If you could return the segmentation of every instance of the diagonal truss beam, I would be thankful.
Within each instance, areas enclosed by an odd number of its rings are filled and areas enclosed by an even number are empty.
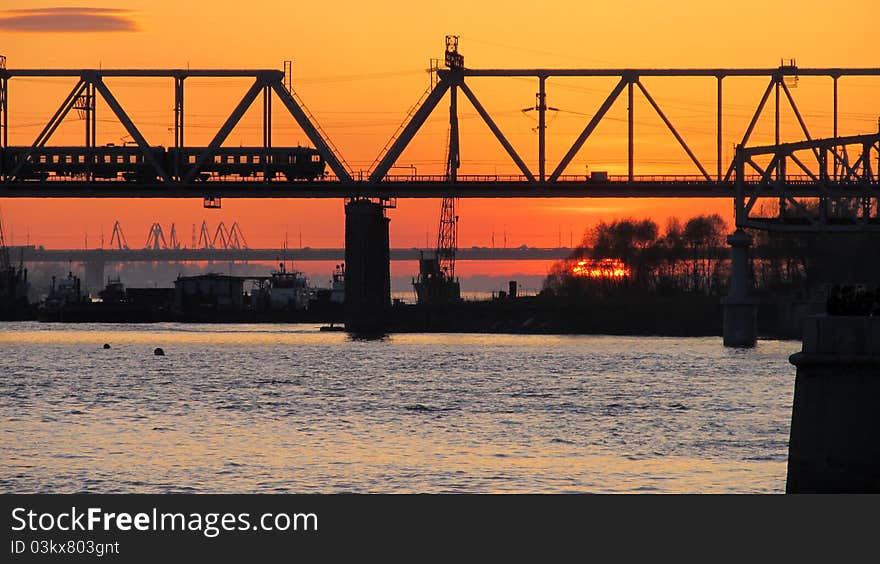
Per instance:
[[[790,106],[794,113],[804,135],[806,140],[810,141],[813,139],[808,130],[807,126],[791,93],[789,88],[784,81],[781,81],[782,88],[786,96]],[[813,151],[818,163],[820,157],[818,148],[813,147]]]
[[[744,162],[749,165],[757,172],[761,175],[762,181],[769,174],[766,170],[761,167],[756,163],[754,161],[751,157],[746,157]],[[774,163],[772,161],[768,167],[768,171],[772,167]]]
[[[163,180],[167,182],[169,178],[161,163],[156,158],[149,144],[132,121],[99,75],[89,79],[125,128],[128,133],[136,142],[144,155],[145,158]]]
[[[42,147],[46,144],[63,120],[73,107],[87,85],[83,78],[80,79],[67,96],[53,116],[38,136],[32,146],[33,148]]]
[[[385,155],[369,176],[368,182],[373,184],[382,180],[406,147],[430,115],[451,85],[449,81],[441,78],[411,119]]]
[[[777,80],[774,75],[769,82],[765,90],[757,108],[739,145],[744,147],[748,141],[758,121],[769,96]],[[725,176],[725,182],[728,181],[733,173],[735,166],[735,160],[730,166]]]
[[[820,182],[818,177],[794,154],[788,154],[789,158],[806,174],[815,182],[818,183]],[[818,152],[818,149],[814,149],[815,152]]]
[[[477,111],[480,116],[492,132],[496,138],[529,182],[535,182],[535,178],[533,174],[503,134],[482,105],[468,86],[462,81],[459,85],[462,91]]]
[[[858,162],[852,165],[849,164],[849,158],[846,150],[846,146],[841,146],[843,156],[840,155],[835,148],[832,152],[835,163],[835,169],[839,164],[840,168],[836,174],[839,178],[841,174],[846,173],[846,176],[841,179],[845,180],[849,178],[857,176],[855,169],[858,165]]]
[[[712,182],[711,178],[706,170],[663,112],[653,98],[648,92],[644,85],[638,79],[635,82],[647,100],[684,150],[701,172],[708,182]]]
[[[271,81],[268,85],[278,96],[281,101],[313,144],[336,175],[340,181],[349,182],[352,178],[349,172],[311,121],[287,89],[283,86],[282,78]]]
[[[548,182],[555,182],[578,152],[623,90],[629,82],[629,78],[625,75],[619,81],[597,112],[590,121],[550,176]]]
[[[191,183],[200,171],[202,167],[213,154],[222,144],[252,104],[262,89],[265,84],[262,77],[258,77],[245,94],[239,103],[210,143],[200,154],[195,164],[190,169],[183,181],[186,184]]]
[[[24,158],[20,160],[10,174],[8,178],[16,178],[22,168],[32,157],[34,150],[45,145],[54,133],[75,104],[78,98],[87,87],[87,84],[81,76],[58,108],[53,116],[40,133],[32,144]]]

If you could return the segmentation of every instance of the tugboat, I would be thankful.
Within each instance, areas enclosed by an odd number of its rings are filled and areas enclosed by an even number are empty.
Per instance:
[[[296,271],[287,271],[283,261],[279,266],[279,270],[272,272],[269,281],[269,302],[271,310],[284,310],[303,311],[308,309],[311,296],[311,291],[308,286],[308,281],[303,273]]]
[[[329,298],[330,303],[344,304],[345,300],[345,264],[343,263],[336,266],[331,281],[331,292]]]
[[[331,287],[326,298],[327,304],[326,309],[332,311],[337,308],[340,312],[345,300],[345,263],[336,266],[331,279]],[[344,325],[338,325],[332,322],[328,325],[322,326],[318,329],[323,332],[336,332],[345,331]]]
[[[125,287],[120,278],[113,279],[108,277],[107,284],[103,290],[98,293],[102,303],[109,304],[118,304],[125,303],[128,301]]]
[[[69,272],[66,278],[62,279],[56,283],[56,277],[53,276],[50,290],[48,295],[39,306],[38,317],[40,321],[63,321],[67,312],[80,308],[83,304],[83,298],[81,288],[80,279]]]

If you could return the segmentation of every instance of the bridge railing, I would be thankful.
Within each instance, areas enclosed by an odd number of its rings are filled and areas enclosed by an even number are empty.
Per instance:
[[[596,185],[618,184],[622,185],[659,184],[704,186],[708,184],[734,186],[734,181],[725,181],[718,183],[706,180],[704,176],[682,174],[674,175],[662,174],[629,176],[624,174],[614,174],[598,179],[589,175],[563,175],[551,184],[569,186],[573,184]],[[211,174],[191,186],[225,184],[251,184],[255,186],[314,185],[332,186],[341,183],[335,175],[328,175],[312,180],[301,179],[290,181],[279,179],[268,180],[261,175],[245,176]],[[472,174],[458,176],[454,184],[464,185],[471,184],[508,184],[525,185],[531,181],[525,176],[512,174]],[[92,185],[124,185],[139,186],[139,182],[126,180],[122,178],[110,179],[87,179],[76,176],[61,176],[51,175],[38,181],[19,181],[23,184],[37,184],[41,183],[77,185],[81,183]],[[386,175],[378,185],[434,184],[439,185],[451,184],[445,174],[408,174],[406,175]],[[805,174],[799,175],[787,174],[786,179],[787,184],[792,185],[814,183],[814,179]],[[757,185],[767,181],[757,174],[743,176],[744,184]],[[156,184],[157,189],[175,187],[175,183]],[[355,179],[355,183],[367,181]]]
[[[663,184],[690,184],[703,186],[716,183],[708,180],[702,175],[683,174],[673,175],[664,174],[646,175],[633,175],[632,179],[626,174],[608,175],[601,179],[586,175],[562,175],[552,183],[557,184]],[[459,184],[474,183],[511,183],[524,184],[529,181],[525,175],[489,174],[473,175],[458,175],[455,182]],[[450,183],[445,175],[386,175],[381,183],[434,184],[445,184]],[[797,176],[789,174],[788,179],[793,182],[808,182],[812,179],[806,175]],[[758,183],[762,180],[760,175],[748,175],[743,179],[747,183]],[[733,186],[733,181],[720,183]]]

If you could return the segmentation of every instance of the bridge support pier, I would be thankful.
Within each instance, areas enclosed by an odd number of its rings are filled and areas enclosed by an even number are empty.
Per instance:
[[[95,294],[103,289],[105,285],[104,275],[105,267],[105,260],[102,258],[95,258],[84,262],[85,274],[84,287],[85,291]]]
[[[353,199],[345,204],[345,326],[348,331],[360,333],[382,333],[386,328],[390,305],[390,274],[389,219],[385,216],[383,204],[365,199]]]
[[[725,347],[754,347],[757,340],[757,300],[748,296],[750,284],[748,268],[748,249],[751,243],[750,237],[741,229],[737,229],[734,233],[728,236],[727,241],[731,248],[731,268],[730,285],[728,296],[722,299],[723,317],[723,342]]]
[[[791,356],[790,361],[797,367],[791,423],[786,488],[786,493],[880,493],[880,392],[880,318],[851,316],[816,316],[805,319],[802,351]]]

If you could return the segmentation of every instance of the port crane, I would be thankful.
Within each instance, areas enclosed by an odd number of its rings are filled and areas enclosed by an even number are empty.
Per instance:
[[[435,257],[421,257],[419,277],[413,282],[419,304],[435,304],[439,305],[460,300],[460,285],[455,276],[455,267],[459,218],[456,214],[456,197],[449,195],[442,198]],[[457,102],[457,87],[453,85],[450,89],[449,137],[447,151],[445,178],[450,185],[457,181],[457,172],[460,166],[459,137]],[[464,68],[464,58],[458,51],[458,36],[446,36],[445,66],[453,72],[461,72]]]

